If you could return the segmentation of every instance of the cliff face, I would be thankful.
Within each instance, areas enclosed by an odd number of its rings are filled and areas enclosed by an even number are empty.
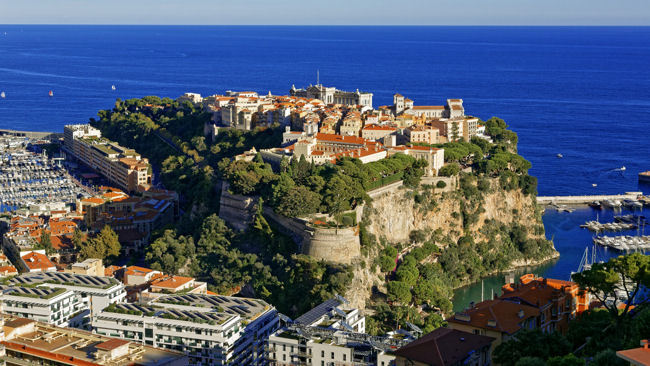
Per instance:
[[[520,225],[526,229],[529,239],[544,239],[543,225],[533,197],[524,195],[521,190],[505,191],[498,186],[498,180],[490,180],[490,190],[482,195],[481,209],[476,210],[477,219],[465,229],[463,222],[463,206],[467,207],[469,200],[462,195],[460,190],[443,193],[435,189],[432,194],[414,200],[414,195],[423,193],[422,189],[416,192],[403,188],[395,189],[373,198],[373,202],[365,211],[366,230],[370,233],[390,244],[402,243],[402,255],[414,247],[423,244],[411,242],[409,236],[415,229],[429,234],[438,229],[455,242],[467,231],[476,242],[488,240],[489,232],[486,221],[490,223],[501,223],[509,226],[515,224]],[[354,271],[354,279],[350,285],[347,296],[356,307],[364,308],[366,300],[370,297],[373,284],[383,290],[384,276],[374,264],[373,259],[378,255],[380,248],[373,248],[368,251],[367,257],[360,261]],[[512,262],[511,267],[539,263],[559,255],[555,252],[550,256],[539,260],[521,259]]]

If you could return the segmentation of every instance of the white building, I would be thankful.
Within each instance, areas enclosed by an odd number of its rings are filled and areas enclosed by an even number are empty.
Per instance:
[[[2,311],[8,314],[43,322],[62,327],[82,327],[89,313],[88,306],[80,298],[80,296],[72,291],[61,288],[57,288],[39,287],[35,288],[19,287],[10,287],[2,290]]]
[[[126,292],[123,284],[114,278],[61,272],[43,272],[41,273],[27,273],[14,277],[11,281],[11,285],[22,286],[37,286],[47,288],[61,288],[72,291],[79,296],[81,302],[91,310],[91,315],[99,312],[110,304],[115,303],[123,302],[126,296]]]
[[[290,95],[300,97],[317,99],[322,101],[326,104],[338,104],[356,106],[372,107],[372,103],[373,93],[361,92],[357,89],[355,92],[351,92],[339,90],[334,87],[325,87],[320,84],[314,86],[312,85],[304,89],[296,89],[294,85],[290,90]]]
[[[139,342],[156,347],[181,351],[187,354],[192,365],[268,365],[266,350],[268,336],[276,331],[279,323],[277,311],[272,306],[261,300],[212,295],[184,294],[186,295],[172,295],[160,298],[148,305],[118,304],[106,308],[100,313],[93,316],[92,327],[96,333]]]
[[[338,297],[326,301],[301,316],[285,328],[279,330],[269,337],[268,355],[272,365],[349,365],[361,366],[366,365],[381,365],[388,366],[394,358],[389,351],[398,348],[407,343],[409,338],[398,339],[389,337],[376,337],[365,334],[365,317],[361,315],[358,309],[348,307],[345,299]]]

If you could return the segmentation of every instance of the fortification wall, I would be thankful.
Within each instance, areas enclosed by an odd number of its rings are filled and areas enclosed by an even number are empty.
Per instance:
[[[265,218],[274,222],[282,233],[291,237],[298,246],[300,253],[309,255],[315,258],[331,262],[349,264],[360,255],[360,241],[357,227],[336,229],[312,227],[305,220],[285,217],[277,214],[269,207],[263,207]],[[225,221],[236,230],[246,230],[254,221],[255,207],[259,198],[232,194],[228,192],[228,184],[224,182],[221,193],[219,217]]]

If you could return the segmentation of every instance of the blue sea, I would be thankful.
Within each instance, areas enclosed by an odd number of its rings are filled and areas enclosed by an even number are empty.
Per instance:
[[[316,82],[317,70],[322,83],[344,89],[374,92],[374,107],[392,103],[392,95],[398,91],[422,105],[443,104],[447,98],[463,98],[467,113],[481,118],[502,117],[519,135],[519,153],[532,162],[531,174],[539,178],[539,195],[614,193],[642,190],[650,193],[650,187],[637,184],[637,172],[650,169],[650,67],[650,27],[392,27],[190,26],[36,26],[0,25],[0,90],[7,94],[0,102],[0,128],[61,131],[65,124],[84,122],[114,104],[115,99],[155,95],[176,97],[187,91],[208,95],[231,90],[251,90],[285,95],[294,83],[299,88]],[[568,274],[590,240],[573,226],[594,213],[573,213],[571,225],[564,223],[565,216],[545,215],[547,232],[563,255],[550,274]]]

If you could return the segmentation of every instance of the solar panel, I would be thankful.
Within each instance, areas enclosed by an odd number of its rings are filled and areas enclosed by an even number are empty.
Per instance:
[[[309,325],[319,319],[324,315],[328,314],[331,308],[337,307],[341,303],[335,299],[329,299],[309,311],[296,319],[295,320],[296,323]]]

